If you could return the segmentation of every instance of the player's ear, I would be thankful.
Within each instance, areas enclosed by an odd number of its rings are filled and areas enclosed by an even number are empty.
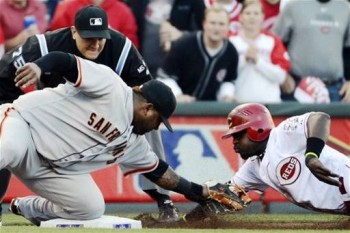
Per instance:
[[[145,109],[148,114],[151,110],[152,111],[155,110],[154,105],[151,103],[145,103]]]
[[[77,31],[75,27],[75,26],[71,26],[70,28],[73,40],[74,38],[75,40],[77,35]]]
[[[143,116],[144,117],[146,117],[149,113],[152,108],[152,104],[151,103],[143,102],[139,104],[138,110],[139,114]]]

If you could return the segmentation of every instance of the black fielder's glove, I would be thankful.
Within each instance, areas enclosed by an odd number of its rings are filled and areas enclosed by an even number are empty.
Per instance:
[[[215,181],[209,181],[205,183],[207,185],[209,194],[211,199],[221,204],[225,207],[225,211],[229,212],[226,210],[238,211],[243,210],[247,205],[251,203],[251,199],[247,193],[245,191],[243,187],[233,184],[228,184],[230,183],[225,184],[219,183]]]

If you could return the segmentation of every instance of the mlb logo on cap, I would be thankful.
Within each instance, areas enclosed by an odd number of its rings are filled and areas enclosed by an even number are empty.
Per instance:
[[[106,12],[101,8],[96,6],[90,5],[80,9],[76,14],[75,17],[75,28],[77,29],[78,33],[81,37],[85,39],[94,38],[103,38],[110,39],[110,34],[108,28],[108,18]]]
[[[90,18],[90,25],[93,26],[101,26],[102,24],[102,18]]]

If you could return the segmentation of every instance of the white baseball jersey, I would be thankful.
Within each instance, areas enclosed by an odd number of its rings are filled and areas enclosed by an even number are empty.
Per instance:
[[[350,190],[350,160],[343,154],[333,149],[326,145],[323,150],[320,156],[320,160],[327,168],[343,177],[344,181],[345,191],[341,193],[338,187],[327,184],[318,180],[305,165],[305,155],[307,132],[307,127],[306,123],[310,113],[289,118],[284,121],[277,127],[272,130],[268,142],[265,154],[262,160],[256,157],[249,159],[234,176],[231,181],[240,185],[244,185],[248,190],[263,190],[270,186],[285,196],[290,201],[304,208],[327,212],[350,214],[346,211],[344,201],[349,201],[350,197],[348,193]]]
[[[270,33],[261,32],[260,34],[253,42],[257,50],[257,64],[247,62],[245,57],[249,48],[248,42],[243,38],[241,34],[235,34],[229,38],[230,42],[233,43],[239,54],[238,76],[235,82],[235,96],[239,101],[244,102],[281,103],[281,95],[280,86],[284,81],[290,66],[290,63],[287,52],[280,39]]]
[[[118,163],[125,175],[134,172],[146,172],[155,169],[158,163],[158,158],[150,148],[144,136],[140,136],[132,133],[133,105],[133,95],[132,91],[115,72],[107,67],[77,57],[78,72],[79,76],[75,84],[68,82],[55,88],[47,88],[43,90],[30,93],[20,97],[13,103],[14,107],[31,127],[31,132],[37,151],[49,165],[59,173],[64,174],[82,174],[97,170],[113,164]]]

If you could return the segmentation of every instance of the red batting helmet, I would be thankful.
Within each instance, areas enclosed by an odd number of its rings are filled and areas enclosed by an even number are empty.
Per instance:
[[[250,103],[244,104],[238,106],[231,111],[228,115],[228,121],[229,129],[226,134],[221,137],[225,139],[232,137],[232,134],[240,132],[244,130],[247,130],[248,137],[251,141],[258,142],[265,140],[269,136],[270,132],[274,126],[273,120],[271,115],[268,109],[263,105],[255,103]]]

